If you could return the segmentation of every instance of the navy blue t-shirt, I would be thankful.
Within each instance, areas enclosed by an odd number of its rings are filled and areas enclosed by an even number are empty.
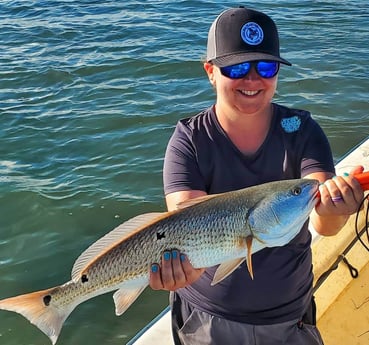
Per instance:
[[[325,171],[334,173],[334,166],[330,147],[327,139],[321,128],[311,117],[309,112],[288,108],[273,103],[273,120],[268,134],[264,142],[255,154],[246,156],[233,144],[221,127],[212,107],[192,117],[179,121],[167,147],[164,165],[164,194],[187,190],[201,190],[211,194],[235,190],[271,181],[300,178],[314,172]],[[254,281],[250,277],[245,264],[221,282],[214,286],[210,285],[217,267],[208,268],[202,276],[191,286],[176,291],[181,297],[200,310],[231,320],[253,324],[270,324],[282,322],[301,317],[310,303],[313,276],[310,244],[311,236],[306,223],[298,235],[288,244],[282,247],[266,248],[253,255]]]

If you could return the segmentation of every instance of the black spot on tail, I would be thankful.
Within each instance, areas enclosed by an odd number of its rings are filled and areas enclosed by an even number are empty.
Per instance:
[[[49,306],[52,298],[50,295],[46,295],[45,297],[44,295],[43,301],[45,305],[45,306]]]
[[[82,275],[81,279],[82,283],[84,283],[88,282],[89,279],[88,279],[87,275]]]
[[[159,240],[165,238],[165,232],[157,232],[156,236],[157,234],[157,240]]]

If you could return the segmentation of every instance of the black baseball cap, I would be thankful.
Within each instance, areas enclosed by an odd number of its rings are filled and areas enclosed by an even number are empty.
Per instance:
[[[264,13],[243,7],[229,9],[221,13],[215,20],[211,26],[208,34],[207,53],[207,61],[212,63],[219,67],[224,67],[244,62],[260,60],[277,61],[287,65],[291,65],[291,63],[280,57],[279,48],[279,38],[276,25],[272,19]]]

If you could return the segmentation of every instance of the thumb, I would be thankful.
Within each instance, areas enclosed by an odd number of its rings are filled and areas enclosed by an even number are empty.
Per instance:
[[[360,165],[357,166],[351,169],[350,174],[350,175],[354,175],[363,173],[364,169],[364,167]]]

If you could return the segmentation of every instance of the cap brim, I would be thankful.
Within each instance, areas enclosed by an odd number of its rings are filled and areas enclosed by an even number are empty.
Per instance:
[[[247,53],[235,54],[222,57],[219,57],[210,61],[218,67],[224,67],[233,65],[238,64],[243,62],[247,62],[261,60],[273,61],[277,61],[283,64],[291,66],[292,64],[288,61],[280,57],[268,54],[258,52],[256,53]]]

